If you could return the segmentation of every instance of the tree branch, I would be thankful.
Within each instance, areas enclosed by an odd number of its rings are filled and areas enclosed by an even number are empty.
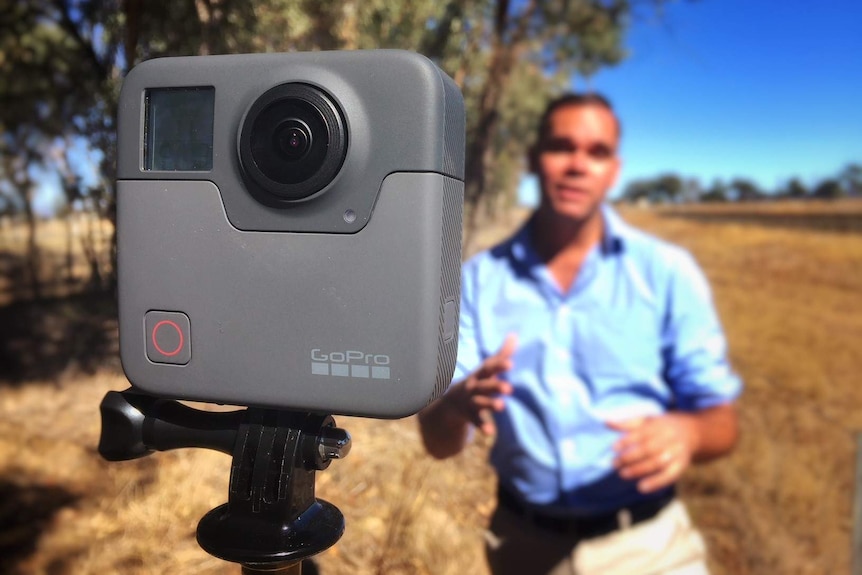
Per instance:
[[[452,27],[456,19],[463,17],[463,8],[462,3],[456,0],[452,0],[447,4],[443,17],[432,33],[430,30],[421,44],[419,52],[430,58],[442,58],[446,47],[452,35]]]
[[[55,7],[59,10],[60,16],[59,22],[62,29],[66,31],[75,42],[79,45],[87,59],[91,63],[96,74],[96,78],[100,82],[108,78],[109,74],[108,66],[101,60],[96,52],[92,42],[84,37],[76,24],[71,17],[69,4],[64,0],[54,0]]]

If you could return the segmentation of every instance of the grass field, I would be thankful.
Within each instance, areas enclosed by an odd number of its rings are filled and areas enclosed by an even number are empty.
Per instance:
[[[622,211],[627,220],[693,251],[709,278],[730,342],[732,362],[747,384],[740,408],[743,435],[737,450],[727,459],[691,470],[682,485],[683,496],[709,541],[713,574],[830,574],[850,571],[855,434],[862,429],[862,312],[862,203],[832,204],[768,204]],[[239,573],[239,568],[209,557],[194,541],[195,525],[205,512],[226,500],[230,458],[200,449],[161,453],[129,463],[105,463],[95,451],[99,433],[98,405],[106,390],[126,388],[116,357],[116,322],[110,297],[54,298],[37,305],[12,301],[8,291],[0,307],[0,574],[64,574]],[[485,462],[488,444],[481,440],[452,461],[436,462],[424,457],[413,418],[387,422],[337,417],[354,438],[350,456],[318,474],[317,495],[336,504],[346,515],[347,531],[341,542],[314,561],[322,574],[485,574],[481,531],[493,507],[493,477]],[[514,215],[510,221],[476,236],[484,246],[504,236],[521,218]],[[12,240],[0,244],[0,264],[16,260]],[[47,253],[62,252],[62,242],[45,247]]]

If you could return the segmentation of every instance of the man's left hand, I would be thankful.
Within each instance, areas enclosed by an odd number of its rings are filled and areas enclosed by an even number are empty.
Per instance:
[[[607,422],[609,428],[622,432],[623,436],[613,445],[617,455],[613,463],[623,479],[637,480],[637,489],[643,493],[650,493],[674,484],[691,463],[698,444],[699,429],[695,418],[689,414],[673,413],[660,416],[633,419],[619,422]]]

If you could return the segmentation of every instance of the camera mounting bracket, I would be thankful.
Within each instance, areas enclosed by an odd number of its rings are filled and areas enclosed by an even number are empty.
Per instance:
[[[107,393],[101,404],[102,430],[99,453],[109,461],[134,459],[158,451],[187,447],[204,447],[233,455],[228,502],[208,512],[198,523],[197,542],[207,552],[221,559],[242,564],[243,573],[300,573],[301,561],[323,551],[338,541],[344,531],[344,518],[336,506],[315,497],[315,473],[327,468],[333,459],[345,457],[350,449],[350,435],[336,426],[333,417],[308,413],[251,408],[229,412],[207,412],[191,408],[174,401],[161,399],[128,390]]]

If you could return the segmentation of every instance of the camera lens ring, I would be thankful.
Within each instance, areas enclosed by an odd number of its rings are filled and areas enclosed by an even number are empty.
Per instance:
[[[239,158],[244,178],[253,196],[264,204],[276,206],[307,199],[326,187],[339,172],[346,156],[348,137],[343,114],[332,98],[318,87],[303,83],[287,83],[272,88],[259,97],[250,107],[240,128],[239,143]],[[276,140],[279,130],[298,128],[300,137],[307,136],[308,143],[300,153],[285,152],[284,147]]]

